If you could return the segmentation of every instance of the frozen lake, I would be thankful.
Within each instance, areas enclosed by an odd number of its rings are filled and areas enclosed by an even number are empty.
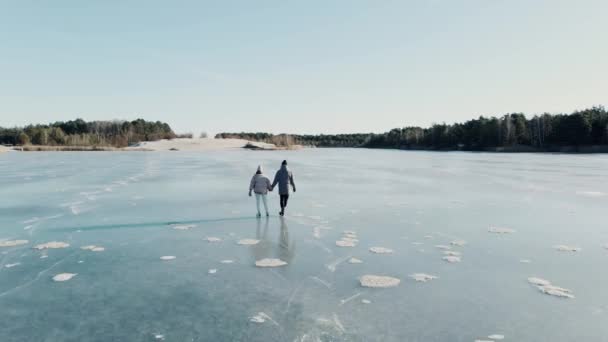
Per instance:
[[[0,258],[0,341],[473,341],[504,336],[504,341],[601,341],[608,337],[608,155],[443,153],[341,149],[266,152],[234,151],[195,153],[94,152],[60,153],[5,153],[0,155],[0,246]],[[247,196],[249,181],[258,164],[263,164],[271,178],[282,160],[288,158],[299,192],[292,194],[285,219],[279,218],[277,193],[270,193],[271,218],[255,219],[255,200]],[[400,278],[400,284],[391,288],[363,288],[358,279],[365,274]],[[265,258],[280,259],[288,264],[277,268],[258,268],[254,263]],[[70,244],[64,248],[33,249],[38,245],[55,241]],[[529,282],[531,276],[547,280],[554,286],[539,287]],[[423,282],[409,277],[417,272],[439,277]],[[52,279],[62,272],[76,275],[62,283]],[[260,240],[256,245],[237,244],[240,239]]]

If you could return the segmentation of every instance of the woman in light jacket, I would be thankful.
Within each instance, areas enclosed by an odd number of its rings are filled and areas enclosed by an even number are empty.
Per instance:
[[[267,195],[268,191],[272,191],[271,182],[269,178],[263,174],[262,167],[258,166],[256,173],[252,178],[250,183],[249,194],[250,198],[252,195],[252,191],[255,192],[256,199],[257,213],[257,218],[261,217],[260,206],[260,199],[263,202],[267,218],[269,215],[267,200]]]

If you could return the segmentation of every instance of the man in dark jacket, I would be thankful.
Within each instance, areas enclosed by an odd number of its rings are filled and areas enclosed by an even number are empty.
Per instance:
[[[280,170],[277,171],[273,182],[272,187],[273,189],[277,184],[279,185],[280,205],[281,208],[280,215],[283,216],[286,208],[289,196],[289,185],[291,185],[295,194],[296,189],[292,172],[287,168],[287,162],[285,159],[282,163]]]

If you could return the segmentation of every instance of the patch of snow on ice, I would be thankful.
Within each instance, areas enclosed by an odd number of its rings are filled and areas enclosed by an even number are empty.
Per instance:
[[[21,245],[26,244],[30,241],[27,240],[10,240],[6,241],[0,241],[0,247],[12,247]]]
[[[365,287],[376,288],[383,288],[394,287],[400,284],[400,279],[388,276],[369,275],[365,275],[359,278],[361,286]]]
[[[54,241],[46,243],[37,245],[32,248],[39,250],[50,249],[66,248],[70,246],[69,244],[64,242],[63,242]]]
[[[565,245],[557,245],[553,246],[554,249],[561,252],[578,252],[582,250],[582,248],[578,247],[571,246]]]
[[[377,254],[390,254],[394,252],[393,250],[388,248],[382,247],[372,247],[368,250],[371,252]]]
[[[492,227],[491,226],[488,230],[488,232],[498,234],[508,234],[515,233],[516,231],[510,228]]]
[[[78,274],[68,273],[61,273],[54,276],[52,277],[53,281],[58,282],[62,282],[67,281],[71,279]]]
[[[449,255],[448,256],[444,256],[442,259],[447,262],[452,263],[457,263],[461,262],[461,258],[459,256],[455,256]]]
[[[428,282],[426,281],[437,279],[438,277],[436,276],[423,273],[413,273],[415,274],[411,274],[410,277],[411,278],[418,282]]]
[[[288,263],[279,259],[267,258],[263,258],[265,259],[257,260],[254,264],[258,267],[278,267],[286,265]]]

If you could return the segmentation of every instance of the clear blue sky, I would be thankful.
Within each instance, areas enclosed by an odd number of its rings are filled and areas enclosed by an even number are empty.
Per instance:
[[[315,133],[384,131],[395,127],[459,121],[483,115],[498,115],[508,112],[565,112],[608,103],[608,0],[476,0],[360,1],[356,0],[290,1],[177,1],[157,0],[52,1],[0,0],[0,127],[72,119],[143,119],[168,121],[177,132],[257,131]]]

